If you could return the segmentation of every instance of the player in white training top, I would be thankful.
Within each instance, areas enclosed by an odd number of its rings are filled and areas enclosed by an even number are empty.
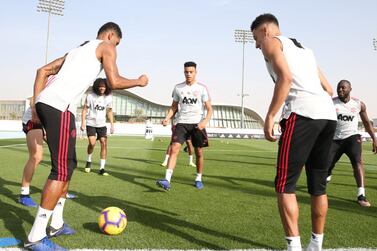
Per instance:
[[[108,176],[108,172],[105,172],[105,168],[107,153],[107,137],[106,116],[109,120],[110,124],[110,133],[114,134],[114,128],[112,106],[112,99],[111,88],[108,86],[107,79],[99,78],[94,81],[92,88],[92,92],[87,95],[82,114],[82,120],[81,129],[82,131],[86,130],[88,138],[87,155],[87,160],[85,168],[85,172],[87,173],[91,172],[92,156],[97,139],[100,143],[100,168],[98,174],[104,176]]]
[[[64,223],[63,216],[64,205],[69,184],[73,171],[77,165],[76,151],[75,147],[76,141],[76,131],[75,118],[76,108],[74,104],[81,98],[83,94],[98,76],[103,68],[111,89],[125,89],[137,86],[146,86],[148,82],[147,76],[143,75],[136,79],[128,79],[119,75],[116,63],[116,46],[120,43],[122,36],[121,28],[113,22],[108,22],[99,29],[97,39],[86,42],[70,51],[65,55],[38,69],[34,84],[34,94],[33,99],[36,103],[31,103],[33,123],[41,123],[45,129],[51,157],[52,169],[43,189],[41,202],[32,228],[24,244],[25,248],[32,250],[65,250],[51,241],[49,237],[74,234],[74,230]],[[55,79],[45,86],[48,77],[56,74]],[[50,218],[51,222],[47,229]]]
[[[176,126],[173,132],[171,150],[164,179],[157,180],[156,184],[166,190],[170,190],[170,183],[173,172],[176,165],[177,157],[179,153],[181,145],[190,138],[195,149],[197,174],[194,185],[198,190],[203,188],[202,176],[204,163],[203,148],[208,146],[208,139],[205,128],[209,121],[212,115],[212,109],[210,97],[206,87],[196,81],[196,76],[197,72],[196,67],[196,63],[192,62],[186,62],[184,65],[184,73],[186,81],[176,85],[173,91],[173,102],[165,118],[162,123],[165,127],[176,113]],[[205,115],[205,108],[207,112]]]
[[[358,188],[357,193],[357,200],[359,204],[364,207],[370,207],[370,202],[366,199],[365,188],[365,184],[364,171],[362,157],[362,142],[360,133],[358,129],[359,115],[365,128],[372,140],[372,151],[377,154],[377,142],[373,127],[370,122],[367,113],[365,104],[357,98],[351,97],[350,93],[352,89],[351,84],[348,80],[341,80],[337,86],[338,97],[333,98],[333,100],[336,110],[338,120],[333,142],[331,147],[329,163],[330,163],[327,179],[328,183],[331,179],[332,170],[337,162],[344,153],[348,156],[352,165],[355,179]]]
[[[329,151],[336,125],[336,116],[334,107],[331,99],[332,91],[331,87],[318,68],[313,52],[301,44],[295,39],[291,39],[281,35],[278,20],[271,14],[264,14],[257,17],[252,23],[251,27],[256,47],[262,51],[268,70],[275,84],[273,96],[266,117],[264,127],[265,138],[270,141],[277,141],[273,130],[275,118],[279,110],[283,105],[282,118],[280,123],[282,134],[279,140],[275,185],[279,211],[286,236],[288,251],[302,251],[298,224],[299,210],[295,193],[297,181],[305,164],[308,191],[311,197],[312,235],[307,251],[321,251],[327,209],[326,182]]]

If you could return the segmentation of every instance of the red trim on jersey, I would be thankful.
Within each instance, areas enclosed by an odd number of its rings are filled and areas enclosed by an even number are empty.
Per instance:
[[[51,84],[55,81],[56,75],[53,75],[49,77],[45,85],[45,88]]]
[[[197,84],[202,86],[206,89],[208,97],[208,101],[211,101],[211,97],[209,92],[207,86],[201,83],[197,82]]]
[[[278,193],[283,193],[287,178],[288,169],[289,163],[289,158],[290,146],[293,133],[296,120],[297,116],[295,113],[292,113],[290,117],[286,122],[286,126],[282,140],[278,165],[277,176],[277,180],[276,189]]]

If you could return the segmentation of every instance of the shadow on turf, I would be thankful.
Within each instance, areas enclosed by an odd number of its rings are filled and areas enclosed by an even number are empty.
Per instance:
[[[0,214],[0,218],[3,220],[5,228],[12,233],[14,238],[22,240],[25,240],[27,237],[26,233],[22,226],[27,221],[31,226],[34,221],[35,210],[31,211],[30,212],[30,208],[27,208],[17,203],[18,196],[17,194],[17,198],[11,191],[4,186],[10,186],[8,185],[20,187],[20,184],[16,182],[4,180],[3,178],[0,178],[0,194],[9,198],[14,201],[15,205],[14,203],[9,204],[3,201],[1,203]],[[41,192],[41,190],[37,188],[33,187],[33,191]],[[22,244],[18,245],[22,247]]]
[[[235,241],[256,247],[272,249],[273,247],[234,235],[224,233],[195,224],[184,220],[178,219],[179,215],[171,212],[154,207],[144,205],[125,200],[121,200],[106,196],[88,196],[78,192],[74,192],[81,198],[74,201],[96,212],[98,212],[103,209],[104,205],[115,205],[121,208],[125,211],[129,222],[136,222],[150,228],[165,232],[176,236],[186,240],[188,242],[206,249],[224,250],[228,247],[218,245],[218,243],[207,241],[205,235],[210,235],[218,238],[227,239],[233,242]],[[83,224],[84,228],[95,233],[100,233],[97,223],[89,222]],[[187,233],[189,232],[184,230],[187,229],[197,232],[196,234]]]

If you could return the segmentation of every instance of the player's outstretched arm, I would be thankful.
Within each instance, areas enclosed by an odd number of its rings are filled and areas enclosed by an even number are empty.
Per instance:
[[[324,75],[318,67],[318,71],[321,84],[323,89],[332,97],[333,95],[333,90],[330,84],[327,80]]]
[[[375,153],[377,153],[377,142],[373,126],[372,125],[369,120],[366,110],[366,107],[364,103],[362,101],[361,103],[361,109],[359,114],[364,126],[366,130],[370,136],[372,140],[372,151]]]
[[[138,86],[143,87],[148,84],[148,78],[146,75],[142,75],[137,79],[130,79],[120,76],[118,70],[116,63],[117,54],[116,53],[116,48],[114,45],[104,42],[99,45],[98,50],[99,58],[101,59],[106,76],[107,80],[109,84],[112,89],[126,89]]]

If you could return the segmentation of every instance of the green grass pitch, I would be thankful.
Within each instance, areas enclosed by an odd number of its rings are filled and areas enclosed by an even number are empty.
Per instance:
[[[78,165],[71,182],[70,191],[79,197],[66,202],[64,220],[78,232],[73,236],[61,236],[53,240],[61,246],[72,249],[84,248],[109,249],[232,249],[284,249],[286,245],[277,209],[273,182],[275,174],[277,143],[270,143],[264,140],[211,139],[209,148],[205,150],[205,165],[203,177],[204,189],[199,191],[193,186],[195,175],[195,168],[189,167],[187,153],[181,151],[172,180],[172,190],[167,192],[161,190],[155,185],[156,179],[164,178],[165,168],[161,166],[169,138],[157,138],[152,142],[139,137],[126,137],[110,136],[108,144],[108,156],[106,168],[111,176],[104,177],[97,175],[99,159],[99,144],[97,144],[93,156],[92,172],[88,174],[83,172],[86,156],[86,139],[77,140]],[[329,209],[325,233],[324,248],[356,247],[377,248],[377,157],[371,153],[370,143],[364,143],[364,157],[367,196],[372,205],[372,208],[361,208],[356,202],[356,187],[351,166],[347,158],[343,157],[337,165],[331,182],[328,187]],[[17,203],[23,167],[28,155],[24,139],[0,140],[1,175],[0,180],[0,238],[11,237],[24,240],[29,232],[36,213],[36,208],[27,208]],[[109,206],[116,206],[121,208],[127,213],[128,225],[125,231],[117,236],[108,236],[100,232],[97,223],[98,212]],[[300,209],[300,226],[302,243],[305,248],[310,237],[310,198],[306,191],[306,176],[302,173],[297,190]],[[39,203],[41,191],[50,169],[49,150],[45,147],[44,159],[35,174],[31,189],[33,199]]]

